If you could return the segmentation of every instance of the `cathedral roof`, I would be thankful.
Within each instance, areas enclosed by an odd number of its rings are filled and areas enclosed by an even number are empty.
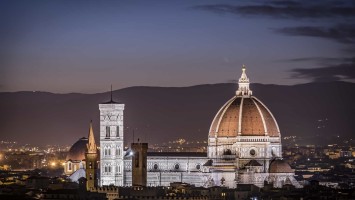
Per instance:
[[[67,155],[66,160],[70,160],[74,161],[74,160],[78,161],[85,160],[85,155],[87,148],[88,138],[84,137],[82,137],[76,142],[72,145]]]
[[[239,80],[239,87],[237,91],[235,96],[233,97],[222,106],[215,116],[212,122],[209,133],[209,137],[225,137],[248,136],[264,136],[279,137],[280,133],[278,125],[274,117],[270,111],[260,100],[253,96],[252,97],[252,92],[249,88],[249,80],[246,75],[244,66],[241,78]]]
[[[259,162],[255,160],[251,160],[246,164],[244,165],[247,166],[261,166],[263,165],[259,163]]]
[[[275,160],[271,162],[269,169],[269,173],[294,173],[294,171],[290,166],[288,163],[283,160]]]
[[[207,153],[203,152],[147,152],[147,156],[150,157],[156,157],[160,156],[169,157],[200,157],[205,158],[207,157]]]
[[[81,169],[76,170],[74,173],[69,176],[69,179],[73,182],[74,182],[78,183],[80,178],[84,177],[85,178],[86,176],[86,172],[84,168],[79,168]]]

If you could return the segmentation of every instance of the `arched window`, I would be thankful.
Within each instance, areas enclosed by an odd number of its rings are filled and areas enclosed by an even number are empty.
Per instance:
[[[158,168],[158,164],[154,164],[153,168],[155,169],[153,170],[157,170]]]
[[[223,153],[223,155],[231,155],[232,153],[230,149],[225,149]]]
[[[70,161],[68,164],[68,170],[71,171],[72,169],[72,163]]]
[[[116,155],[119,156],[121,155],[121,150],[119,146],[117,146],[116,151]]]
[[[108,126],[106,126],[106,138],[109,138],[110,136],[110,127]]]

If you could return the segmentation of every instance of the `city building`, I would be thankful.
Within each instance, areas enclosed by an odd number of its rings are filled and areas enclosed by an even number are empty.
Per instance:
[[[294,177],[294,171],[282,158],[281,134],[276,120],[269,109],[258,99],[253,94],[249,87],[250,83],[243,65],[242,74],[238,81],[239,87],[234,96],[223,105],[217,113],[212,121],[208,135],[207,153],[189,152],[147,152],[147,186],[168,186],[173,182],[183,182],[203,187],[222,186],[233,188],[238,184],[252,184],[261,187],[267,182],[275,187],[281,187],[287,183],[297,187],[301,187]],[[134,153],[132,149],[124,150],[123,116],[124,104],[113,101],[111,92],[111,101],[99,104],[100,114],[100,176],[98,186],[132,186],[132,157]],[[70,163],[74,163],[72,156],[67,156],[72,159],[66,163],[68,173]]]

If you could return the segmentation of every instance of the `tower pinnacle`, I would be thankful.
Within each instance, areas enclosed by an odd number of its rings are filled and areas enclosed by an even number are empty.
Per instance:
[[[97,147],[95,141],[92,125],[92,120],[90,123],[89,133],[87,147],[88,153],[97,153]]]
[[[236,90],[236,95],[239,96],[241,96],[248,97],[252,95],[252,91],[249,89],[249,85],[250,85],[249,79],[246,74],[246,70],[245,65],[242,65],[242,73],[240,79],[239,77],[238,86],[239,86],[237,92]]]

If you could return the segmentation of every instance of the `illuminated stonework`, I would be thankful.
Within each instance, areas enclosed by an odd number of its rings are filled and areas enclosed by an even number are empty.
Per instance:
[[[273,183],[275,187],[281,187],[286,183],[292,184],[297,187],[301,187],[294,177],[294,172],[286,162],[282,160],[281,134],[276,120],[268,108],[258,99],[252,95],[245,67],[243,65],[242,74],[238,82],[239,87],[234,96],[224,104],[214,117],[209,130],[207,154],[190,152],[147,152],[147,186],[169,186],[171,182],[184,182],[204,187],[223,186],[234,188],[238,184],[253,184],[262,187],[265,181]],[[99,105],[100,113],[100,178],[99,185],[132,186],[132,152],[124,151],[123,116],[124,104],[113,102],[112,97],[110,102]]]
[[[277,122],[270,111],[260,100],[253,96],[249,86],[249,79],[246,74],[246,70],[243,65],[242,74],[238,83],[239,86],[235,96],[225,103],[217,113],[213,120],[209,131],[208,146],[208,158],[214,162],[208,169],[219,173],[212,173],[212,179],[218,184],[217,180],[224,179],[226,185],[231,186],[235,183],[252,184],[259,186],[263,186],[264,182],[269,180],[269,169],[270,163],[274,160],[282,160],[281,134]],[[292,183],[298,186],[292,174],[280,171],[280,173],[273,174],[277,181],[281,177],[290,179]],[[278,165],[279,163],[273,165]]]
[[[111,101],[103,104],[99,104],[100,114],[100,179],[99,184],[100,186],[107,185],[124,186],[124,172],[123,168],[124,164],[124,155],[123,132],[123,116],[124,104],[120,104],[115,102],[111,100]]]

